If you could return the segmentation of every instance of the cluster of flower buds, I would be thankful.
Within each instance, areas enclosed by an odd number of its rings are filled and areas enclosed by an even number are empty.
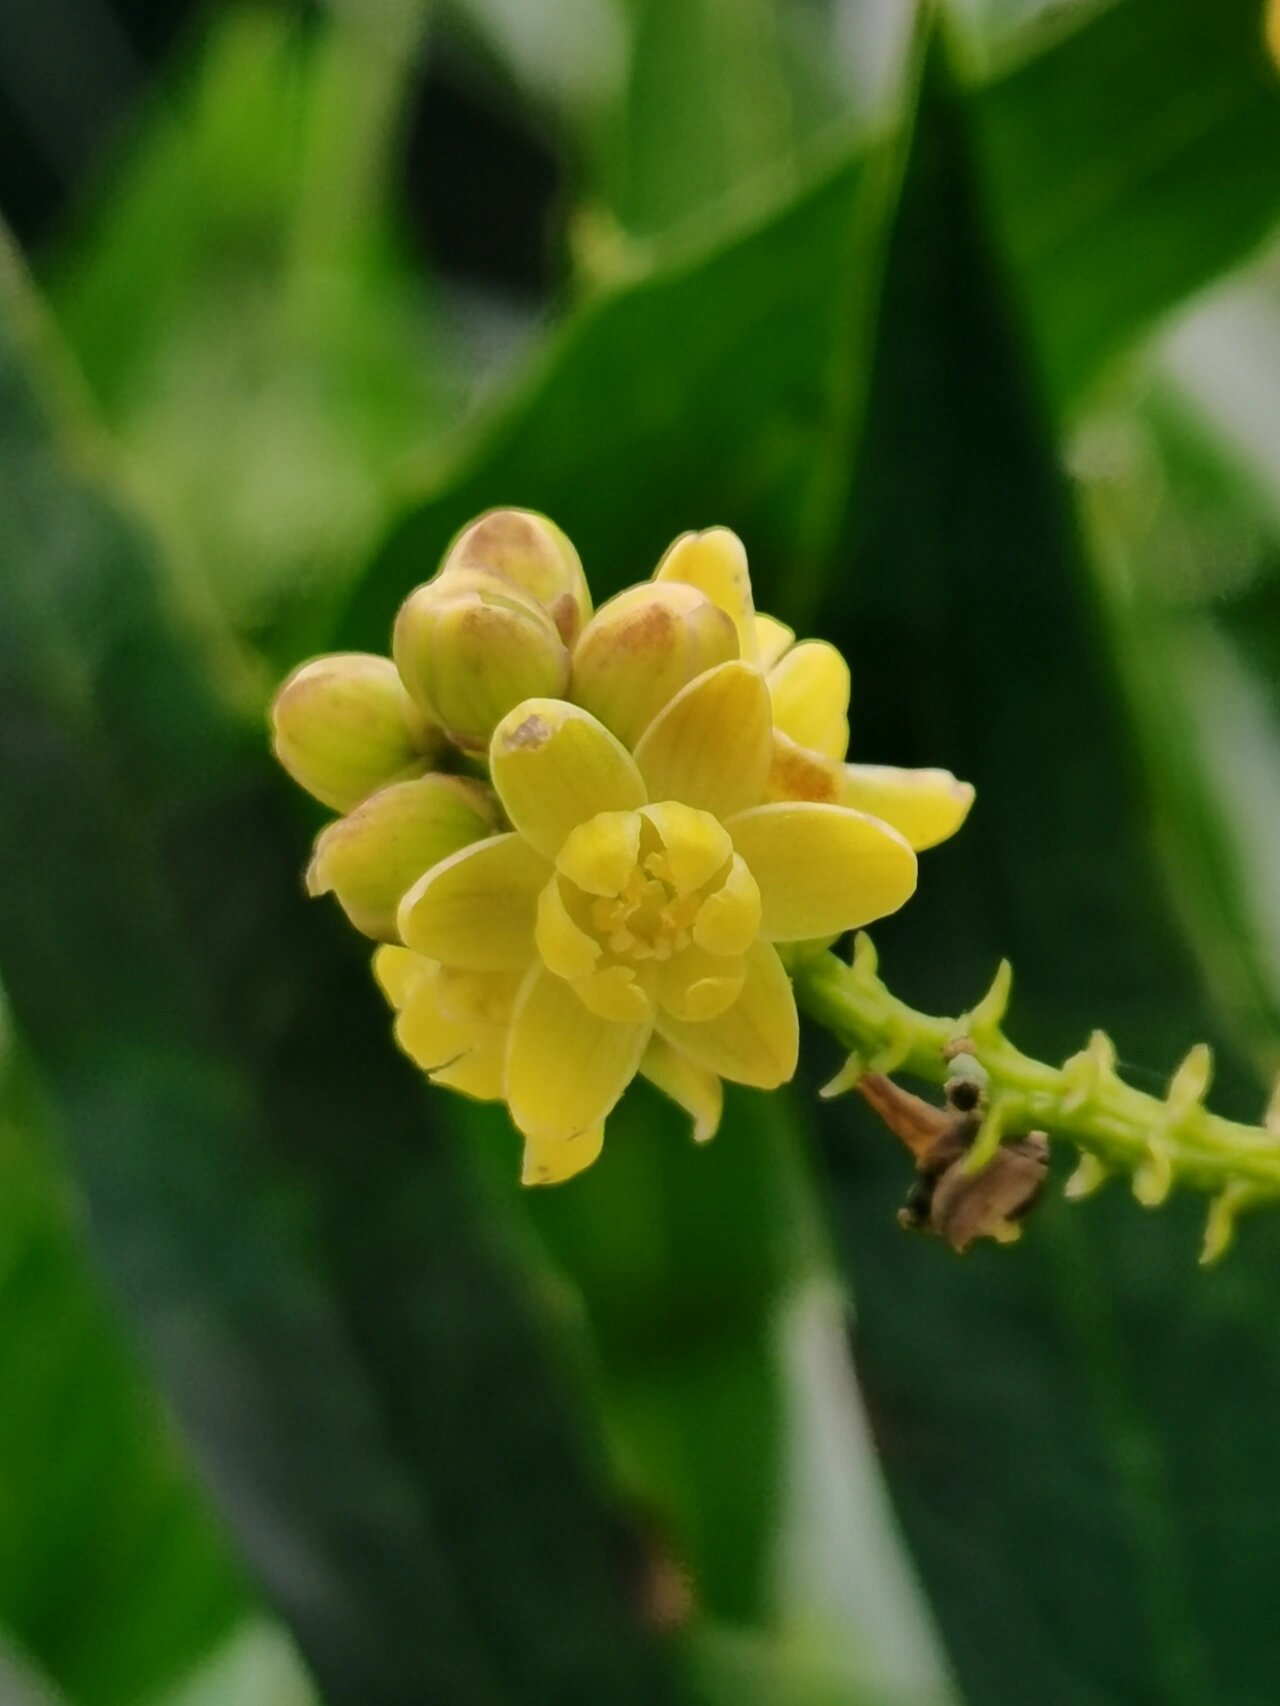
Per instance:
[[[351,653],[306,663],[284,683],[273,706],[275,752],[291,776],[340,816],[319,835],[307,876],[311,893],[333,893],[357,929],[379,942],[374,973],[395,1010],[398,1043],[435,1082],[506,1105],[525,1141],[524,1180],[544,1183],[570,1177],[599,1154],[606,1117],[638,1071],[685,1108],[700,1139],[716,1131],[725,1079],[771,1089],[795,1072],[798,1032],[795,1001],[780,946],[835,937],[898,908],[916,885],[916,852],[951,835],[965,819],[973,791],[943,770],[909,771],[847,762],[849,671],[839,652],[755,611],[743,545],[724,528],[681,536],[648,581],[625,590],[593,612],[581,561],[563,532],[535,513],[503,509],[481,516],[456,538],[434,578],[409,594],[394,624],[393,660]]]

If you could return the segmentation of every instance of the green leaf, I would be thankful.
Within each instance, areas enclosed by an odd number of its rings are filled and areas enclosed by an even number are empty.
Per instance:
[[[440,1699],[466,1706],[531,1700],[647,1702],[673,1699],[676,1689],[630,1598],[602,1471],[572,1412],[572,1387],[524,1288],[528,1278],[481,1207],[435,1104],[394,1049],[361,957],[298,890],[304,847],[258,728],[239,729],[211,693],[203,660],[174,627],[161,597],[155,546],[96,472],[94,451],[35,386],[33,306],[8,255],[0,273],[0,738],[0,965],[18,1025],[45,1080],[86,1196],[92,1236],[248,1559],[288,1621],[327,1702],[367,1706]]]
[[[174,68],[45,264],[53,310],[147,503],[184,550],[169,566],[235,629],[265,642],[377,535],[398,458],[452,418],[461,390],[424,283],[410,267],[392,208],[393,156],[423,20],[420,0],[395,5],[327,10],[304,27],[288,12],[242,2],[218,11]]]
[[[1050,392],[1059,405],[1070,405],[1148,324],[1255,248],[1280,220],[1280,78],[1266,54],[1258,0],[1115,0],[981,91],[976,103],[981,160],[1000,230],[1018,278]]]
[[[0,1082],[0,1384],[7,1396],[0,1422],[0,1619],[79,1706],[134,1706],[205,1655],[247,1608],[246,1587],[162,1412],[141,1378],[82,1247],[78,1201],[60,1174],[51,1134],[28,1077],[14,1063]]]
[[[839,1245],[858,1299],[856,1358],[897,1506],[969,1702],[1075,1706],[1082,1701],[1265,1703],[1275,1693],[1266,1608],[1280,1537],[1264,1513],[1280,1495],[1267,1418],[1280,1390],[1280,1338],[1268,1300],[1280,1239],[1275,1220],[1250,1226],[1219,1272],[1197,1269],[1194,1207],[1176,1203],[1149,1217],[1119,1191],[1069,1208],[1053,1188],[1016,1252],[985,1246],[963,1262],[893,1224],[911,1175],[907,1156],[862,1108],[838,1103],[822,1120]],[[845,577],[830,592],[821,629],[850,650],[860,746],[882,761],[949,764],[978,783],[978,805],[959,839],[924,858],[919,896],[876,935],[888,981],[934,1011],[962,1011],[981,993],[1002,953],[1018,972],[1012,1035],[1038,1053],[1066,1055],[1096,1022],[1111,1031],[1125,1061],[1162,1074],[1205,1032],[1222,1044],[1170,906],[1134,739],[1074,516],[973,180],[970,138],[936,64],[891,249],[862,463],[848,512]],[[1226,1045],[1215,1100],[1228,1111],[1255,1112],[1257,1094]]]

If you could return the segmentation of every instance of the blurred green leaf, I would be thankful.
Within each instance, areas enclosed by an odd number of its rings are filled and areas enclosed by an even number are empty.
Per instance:
[[[1114,0],[981,91],[976,106],[981,157],[1000,228],[1020,281],[1050,392],[1064,406],[1075,402],[1112,358],[1152,321],[1240,259],[1280,222],[1280,78],[1265,51],[1259,0]]]
[[[158,1407],[138,1374],[83,1251],[78,1204],[59,1173],[53,1140],[31,1084],[14,1063],[0,1085],[0,1388],[8,1396],[0,1409],[0,1619],[79,1706],[135,1706],[209,1651],[247,1607],[245,1585]]]
[[[798,130],[794,91],[784,47],[782,8],[773,0],[631,0],[632,32],[629,74],[610,157],[606,195],[612,210],[630,235],[648,237],[709,209],[753,175],[780,166],[791,156]]]
[[[1280,1396],[1280,1338],[1270,1300],[1280,1236],[1275,1220],[1250,1225],[1220,1271],[1196,1268],[1198,1209],[1178,1202],[1149,1217],[1118,1191],[1070,1208],[1053,1191],[1016,1253],[984,1246],[961,1264],[939,1243],[905,1237],[893,1220],[910,1178],[909,1159],[865,1111],[841,1103],[821,1120],[839,1243],[858,1301],[856,1358],[885,1470],[967,1697],[976,1706],[1037,1700],[1046,1706],[1227,1700],[1261,1706],[1275,1694],[1267,1609],[1280,1538],[1267,1513],[1280,1495],[1268,1420]],[[849,507],[841,576],[824,606],[822,629],[851,652],[857,727],[879,759],[947,763],[978,782],[978,806],[960,838],[924,860],[921,891],[904,913],[875,932],[890,982],[934,1011],[962,1011],[982,991],[1002,953],[1017,970],[1011,1032],[1035,1052],[1061,1058],[1101,1023],[1136,1070],[1167,1072],[1198,1035],[1223,1043],[1177,928],[1151,827],[1150,797],[1087,560],[975,187],[964,121],[936,66],[890,255],[862,464]],[[1257,1093],[1226,1045],[1214,1102],[1253,1116]]]
[[[622,1564],[624,1526],[606,1502],[601,1469],[572,1412],[572,1382],[523,1288],[529,1280],[479,1206],[434,1103],[393,1047],[364,963],[297,890],[304,849],[258,728],[238,729],[211,696],[202,659],[168,620],[153,543],[102,480],[91,446],[36,388],[34,308],[7,254],[0,275],[0,789],[0,964],[18,1025],[46,1082],[86,1195],[93,1238],[168,1390],[243,1550],[290,1624],[327,1702],[368,1706],[443,1698],[460,1706],[524,1700],[650,1702],[676,1697],[664,1658],[644,1631]]]
[[[198,1673],[166,1697],[161,1706],[316,1706],[316,1697],[289,1642],[273,1627],[257,1622],[247,1622],[235,1633]]]
[[[452,417],[462,394],[427,287],[409,264],[391,200],[402,106],[421,28],[424,0],[396,0],[388,5],[326,9],[308,21],[290,10],[243,3],[219,10],[156,94],[118,158],[101,174],[46,269],[59,323],[150,507],[192,557],[178,561],[235,628],[265,640],[310,600],[380,526],[398,457]]]

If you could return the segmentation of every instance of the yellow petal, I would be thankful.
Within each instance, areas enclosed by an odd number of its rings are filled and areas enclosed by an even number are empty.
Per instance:
[[[693,1119],[693,1137],[698,1144],[710,1140],[718,1130],[723,1110],[723,1087],[720,1079],[675,1048],[662,1037],[654,1035],[641,1062],[640,1072]]]
[[[405,1053],[436,1082],[483,1100],[501,1100],[503,1092],[503,1062],[506,1035],[504,1027],[451,1019],[441,1011],[438,982],[438,966],[412,992],[395,1025],[396,1040]]]
[[[949,771],[938,769],[908,769],[862,764],[843,765],[839,793],[840,803],[884,820],[901,833],[916,851],[925,850],[947,839],[961,827],[974,800],[973,785],[956,779]]]
[[[652,874],[671,884],[679,895],[689,894],[711,880],[732,858],[733,848],[730,836],[717,819],[678,800],[669,799],[644,807],[640,815],[649,821],[662,840],[662,850],[649,856],[647,867]]]
[[[604,1019],[625,1024],[648,1024],[653,1018],[654,1000],[651,991],[654,980],[651,970],[616,964],[590,973],[574,980],[572,986],[577,996],[591,1012]]]
[[[481,972],[441,966],[436,979],[438,1002],[443,1017],[469,1023],[505,1026],[510,1020],[523,979],[523,972]]]
[[[758,614],[755,618],[755,629],[760,667],[769,672],[795,642],[795,633],[790,627],[770,615]]]
[[[843,807],[806,802],[766,804],[737,816],[727,823],[736,847],[758,883],[762,901],[762,935],[775,942],[805,940],[856,927],[897,910],[911,896],[916,884],[916,857],[905,840],[885,823]]]
[[[539,964],[532,969],[518,999],[510,1033],[506,1070],[506,1094],[513,1120],[522,1132],[543,1142],[566,1140],[602,1122],[616,1104],[637,1069],[651,1030],[648,1025],[618,1023],[591,1013],[568,983]]]
[[[760,672],[749,664],[734,660],[710,670],[682,690],[651,723],[636,747],[636,760],[653,801],[675,800],[723,818],[762,800],[771,762],[771,719],[768,689]]]
[[[599,1157],[603,1146],[604,1126],[603,1121],[567,1139],[553,1141],[525,1138],[522,1164],[521,1183],[527,1186],[549,1185],[564,1182],[589,1166]]]
[[[554,860],[571,830],[601,812],[632,810],[645,802],[646,791],[637,766],[620,742],[586,711],[557,699],[530,699],[519,705],[496,727],[490,749],[491,776],[511,823],[546,857]]]
[[[353,653],[315,658],[296,669],[278,690],[271,709],[273,748],[279,761],[296,782],[322,802],[344,813],[385,783],[425,770],[428,756],[440,744],[439,730],[432,737],[407,695],[391,660],[369,654]]]
[[[775,727],[773,737],[770,768],[766,786],[766,799],[770,801],[787,800],[808,800],[830,803],[838,803],[843,782],[843,767],[839,762],[803,747]]]
[[[775,726],[800,746],[837,760],[845,757],[849,738],[848,712],[850,693],[850,677],[847,664],[838,650],[825,641],[809,640],[794,646],[769,673],[768,680],[772,700]]]
[[[746,975],[746,959],[742,956],[727,956],[711,953],[695,944],[681,951],[659,967],[658,997],[661,1008],[674,1018],[694,1022],[709,1020],[724,1012],[740,995]]]
[[[600,813],[570,831],[557,856],[557,869],[578,887],[588,893],[604,897],[619,895],[634,871],[639,857],[641,820],[637,811]]]
[[[747,977],[738,999],[721,1016],[700,1022],[684,1022],[660,1011],[656,1028],[667,1041],[706,1070],[724,1078],[765,1089],[773,1088],[793,1077],[798,1058],[798,1019],[792,988],[776,949],[766,942],[757,942],[747,957]]]
[[[398,1010],[403,1007],[412,991],[422,979],[433,973],[433,962],[400,946],[382,945],[373,953],[372,962],[375,979],[391,1006]]]
[[[721,887],[704,900],[693,926],[694,942],[712,954],[737,955],[745,953],[759,934],[762,912],[761,899],[758,885],[742,857],[735,852],[729,873]]]
[[[312,896],[332,892],[355,927],[367,935],[386,942],[397,941],[397,909],[405,893],[428,869],[458,850],[492,833],[496,811],[492,795],[478,783],[457,777],[433,774],[384,786],[319,835],[307,873],[307,887]]]
[[[537,896],[551,876],[551,868],[516,834],[504,834],[475,844],[435,866],[410,889],[400,906],[398,921],[403,942],[415,951],[459,967],[483,971],[525,968],[533,955]]]
[[[601,956],[601,948],[594,938],[577,925],[565,904],[559,877],[553,876],[538,896],[535,936],[538,950],[544,962],[556,975],[571,980],[588,976],[595,971]]]
[[[737,536],[726,528],[712,528],[701,532],[684,534],[667,551],[654,575],[655,582],[674,581],[693,585],[731,617],[737,630],[741,657],[754,663],[758,655],[754,608],[746,552]]]
[[[652,582],[626,589],[599,610],[584,631],[572,656],[573,700],[591,712],[628,746],[632,748],[651,719],[683,686],[709,668],[739,655],[737,631],[730,617],[695,587],[675,582],[660,584]]]

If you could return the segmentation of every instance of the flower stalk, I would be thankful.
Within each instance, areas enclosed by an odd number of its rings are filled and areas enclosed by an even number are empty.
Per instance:
[[[1201,1261],[1211,1263],[1229,1248],[1239,1213],[1280,1195],[1280,1107],[1275,1100],[1258,1125],[1243,1124],[1210,1112],[1204,1105],[1213,1070],[1208,1045],[1197,1043],[1175,1071],[1164,1099],[1128,1086],[1118,1075],[1114,1046],[1104,1032],[1094,1031],[1086,1047],[1058,1066],[1036,1060],[1010,1043],[1002,1027],[1013,983],[1008,962],[1002,963],[990,988],[969,1013],[953,1019],[922,1014],[891,994],[879,977],[876,953],[868,935],[858,934],[850,964],[825,951],[794,967],[795,990],[799,1006],[851,1051],[847,1064],[822,1093],[831,1097],[853,1087],[864,1073],[903,1074],[940,1084],[949,1076],[948,1045],[965,1037],[989,1078],[985,1116],[967,1163],[974,1173],[990,1161],[1004,1137],[1040,1128],[1072,1142],[1082,1157],[1065,1190],[1074,1201],[1090,1194],[1115,1174],[1128,1176],[1135,1198],[1147,1208],[1160,1205],[1176,1185],[1212,1195]]]

